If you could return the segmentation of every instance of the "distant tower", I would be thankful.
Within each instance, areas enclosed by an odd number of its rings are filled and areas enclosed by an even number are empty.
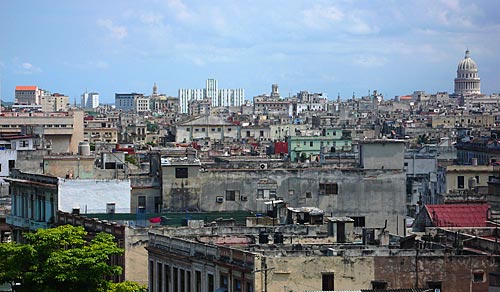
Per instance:
[[[279,92],[279,88],[278,84],[272,84],[272,87],[271,98],[279,98],[280,96]]]
[[[470,54],[469,50],[466,50],[464,59],[459,62],[457,70],[457,76],[454,80],[454,95],[461,95],[465,96],[470,95],[480,94],[480,79],[478,76],[478,68],[476,62],[470,58]]]
[[[158,89],[156,83],[154,83],[153,90],[153,94],[151,95],[156,96],[158,93],[157,94],[158,90],[157,92]]]

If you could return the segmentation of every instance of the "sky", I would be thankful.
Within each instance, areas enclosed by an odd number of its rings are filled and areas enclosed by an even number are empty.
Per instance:
[[[155,82],[160,93],[176,96],[179,88],[202,89],[207,78],[217,78],[219,88],[243,88],[248,101],[258,94],[270,94],[272,84],[278,84],[282,96],[287,97],[303,90],[326,93],[330,99],[367,95],[369,91],[378,90],[387,99],[421,90],[431,93],[442,91],[452,92],[457,66],[467,48],[478,65],[482,93],[500,93],[500,1],[421,0],[413,1],[387,0],[340,0],[336,1],[260,0],[209,1],[199,0],[92,0],[78,1],[56,0],[0,0],[0,97],[5,101],[13,101],[15,85],[36,85],[49,91],[66,94],[78,103],[83,92],[98,92],[102,103],[114,103],[114,93],[140,92],[149,95]]]

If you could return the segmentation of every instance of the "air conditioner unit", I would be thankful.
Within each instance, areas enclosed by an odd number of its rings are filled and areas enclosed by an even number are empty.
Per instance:
[[[216,198],[216,202],[219,203],[223,203],[224,199],[222,196],[217,196]]]
[[[240,201],[247,201],[248,200],[247,196],[245,196],[241,195],[240,197]]]
[[[268,169],[268,167],[267,163],[260,163],[259,168],[265,170],[263,169]]]

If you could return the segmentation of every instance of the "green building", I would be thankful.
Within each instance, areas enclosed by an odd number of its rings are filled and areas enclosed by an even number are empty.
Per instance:
[[[325,153],[336,152],[347,152],[351,151],[352,143],[351,132],[347,130],[335,129],[323,129],[321,136],[288,136],[288,150],[291,161],[295,162],[301,160],[310,159],[311,161],[318,160],[321,152]]]

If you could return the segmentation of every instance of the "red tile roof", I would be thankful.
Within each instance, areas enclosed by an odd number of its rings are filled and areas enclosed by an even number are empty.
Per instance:
[[[35,91],[37,90],[37,86],[16,86],[15,90],[18,91]]]
[[[449,204],[445,205],[427,205],[425,206],[434,226],[439,227],[487,227],[486,221],[488,217],[488,210],[490,206],[486,204]]]

